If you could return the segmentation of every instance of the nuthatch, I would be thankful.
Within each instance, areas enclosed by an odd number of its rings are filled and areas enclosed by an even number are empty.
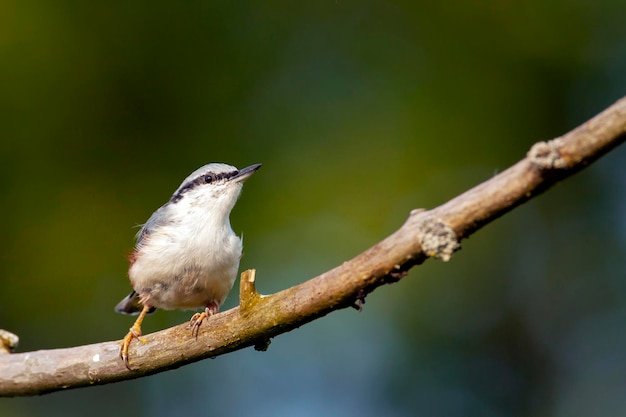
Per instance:
[[[242,240],[232,231],[229,216],[240,194],[244,181],[260,168],[262,164],[255,164],[240,170],[232,166],[219,163],[211,163],[198,169],[188,176],[174,193],[168,202],[155,211],[137,234],[137,243],[130,257],[129,276],[133,291],[114,308],[116,312],[127,314],[140,314],[121,343],[120,355],[126,366],[130,369],[128,354],[129,346],[132,340],[141,336],[141,324],[145,316],[158,308],[167,310],[176,309],[196,309],[205,308],[203,312],[194,314],[189,324],[196,336],[204,319],[217,312],[233,286],[238,270],[242,249]]]

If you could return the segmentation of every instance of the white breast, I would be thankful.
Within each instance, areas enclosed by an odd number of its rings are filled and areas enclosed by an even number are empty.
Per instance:
[[[231,289],[236,278],[242,251],[242,240],[232,231],[228,218],[217,218],[208,210],[184,204],[180,206],[176,208],[178,216],[172,216],[166,225],[158,227],[144,238],[137,250],[135,259],[129,270],[129,276],[133,287],[147,304],[161,309],[199,309],[210,303],[221,305]]]

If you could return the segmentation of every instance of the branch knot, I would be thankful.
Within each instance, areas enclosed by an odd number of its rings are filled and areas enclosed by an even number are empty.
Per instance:
[[[557,138],[550,141],[535,143],[528,152],[527,156],[531,162],[539,168],[544,170],[549,169],[563,169],[567,168],[567,162],[563,157],[560,151],[564,141],[560,138]]]
[[[441,220],[431,215],[425,215],[419,222],[417,229],[417,237],[424,253],[430,257],[435,257],[447,262],[451,257],[454,252],[460,249],[460,244],[453,229]]]

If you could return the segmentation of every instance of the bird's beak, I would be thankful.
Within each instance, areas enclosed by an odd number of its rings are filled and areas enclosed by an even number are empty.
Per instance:
[[[242,182],[244,181],[259,169],[262,165],[263,164],[255,164],[250,166],[249,166],[240,170],[239,170],[238,174],[231,178],[233,180],[237,182]]]

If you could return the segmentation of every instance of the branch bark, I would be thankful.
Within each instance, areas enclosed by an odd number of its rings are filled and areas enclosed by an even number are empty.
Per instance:
[[[136,342],[131,345],[130,353],[132,370],[127,370],[118,355],[119,340],[69,348],[0,355],[0,396],[25,396],[143,377],[251,346],[259,350],[267,349],[271,338],[289,331],[338,309],[353,307],[359,309],[367,294],[382,285],[400,280],[410,268],[433,256],[447,261],[460,246],[459,242],[492,221],[551,187],[559,181],[577,172],[622,143],[626,137],[626,99],[625,97],[589,121],[559,138],[535,144],[523,159],[505,171],[444,204],[431,210],[414,210],[400,229],[354,258],[331,270],[303,283],[271,295],[261,296],[254,287],[254,270],[242,273],[240,293],[240,306],[214,316],[201,328],[197,338],[192,337],[186,323],[145,336],[145,343]]]

